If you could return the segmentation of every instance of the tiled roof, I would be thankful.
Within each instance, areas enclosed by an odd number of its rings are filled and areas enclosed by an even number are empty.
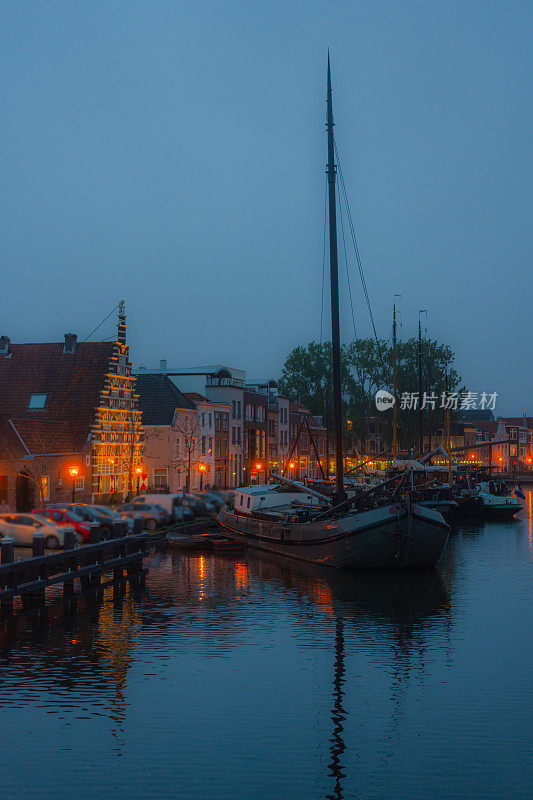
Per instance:
[[[194,409],[194,406],[166,375],[142,374],[136,377],[136,392],[139,396],[139,405],[142,411],[142,421],[144,425],[171,425],[174,419],[174,413],[177,408],[186,409]]]
[[[114,342],[93,342],[77,343],[73,354],[63,353],[64,343],[47,343],[9,344],[9,355],[0,354],[0,415],[5,422],[11,418],[18,430],[24,430],[27,438],[26,445],[32,453],[32,447],[37,448],[35,452],[42,452],[42,440],[46,441],[46,452],[79,452],[83,449],[95,419],[95,411],[99,404],[100,392],[103,387],[114,347]],[[46,395],[46,400],[43,408],[27,408],[32,394]]]
[[[208,398],[196,392],[185,392],[184,394],[187,399],[194,405],[199,402],[212,402]]]
[[[28,420],[17,420],[10,419],[6,422],[12,429],[21,444],[32,454],[37,456],[41,453],[46,454],[59,454],[76,453],[81,450],[77,427],[74,423],[66,421]]]
[[[524,417],[502,417],[498,419],[505,424],[510,426],[521,427],[525,427],[529,429],[533,429],[533,417]]]

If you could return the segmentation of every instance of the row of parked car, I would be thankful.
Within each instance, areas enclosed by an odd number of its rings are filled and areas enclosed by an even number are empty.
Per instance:
[[[170,523],[191,520],[198,516],[211,516],[226,504],[230,505],[233,500],[233,493],[225,492],[201,492],[203,493],[175,495],[171,494],[138,496],[128,503],[113,509],[106,506],[69,503],[63,504],[57,503],[47,504],[43,510],[36,509],[29,513],[0,513],[0,538],[7,536],[12,537],[16,546],[31,546],[34,533],[43,534],[45,547],[49,549],[56,549],[64,546],[64,539],[66,531],[74,531],[80,544],[89,539],[91,522],[97,522],[104,533],[111,534],[114,522],[126,522],[129,530],[133,529],[133,517],[141,516],[144,528],[152,530]]]

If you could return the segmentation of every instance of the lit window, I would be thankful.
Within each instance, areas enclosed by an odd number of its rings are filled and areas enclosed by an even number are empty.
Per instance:
[[[47,475],[42,475],[41,480],[43,498],[45,501],[50,499],[49,494],[49,476]]]
[[[29,401],[28,405],[28,409],[41,409],[45,407],[46,400],[47,398],[47,394],[32,394]]]
[[[78,491],[83,491],[84,489],[84,477],[77,477],[75,481],[75,490]]]

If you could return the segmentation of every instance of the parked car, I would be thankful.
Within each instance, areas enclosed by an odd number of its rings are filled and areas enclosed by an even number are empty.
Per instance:
[[[66,504],[52,503],[47,506],[47,508],[53,508],[64,509],[67,511],[75,511],[79,518],[87,523],[96,522],[100,525],[104,532],[104,536],[109,536],[112,531],[112,524],[113,520],[109,516],[105,516],[100,512],[96,510],[92,507],[84,504]]]
[[[216,511],[215,510],[214,506],[206,500],[193,494],[187,493],[189,494],[182,495],[183,506],[190,509],[195,515],[202,516],[208,516]]]
[[[181,518],[181,514],[176,513],[178,509],[182,507],[183,503],[183,498],[181,494],[169,493],[163,494],[150,494],[140,495],[132,499],[131,503],[142,503],[153,504],[162,507],[167,513],[171,522]]]
[[[65,505],[58,507],[46,506],[42,515],[57,525],[69,525],[78,533],[82,535],[84,540],[88,541],[90,534],[90,523],[79,514],[76,508]],[[40,513],[37,509],[32,513]]]
[[[180,522],[185,522],[192,521],[195,515],[192,509],[182,506],[180,507],[176,508],[174,513],[175,521]]]
[[[49,549],[56,549],[64,546],[64,536],[67,531],[73,531],[74,527],[61,524],[56,524],[49,519],[36,513],[9,513],[0,515],[0,536],[9,536],[14,539],[14,544],[18,546],[31,546],[35,532],[44,534],[44,546]],[[78,542],[83,542],[83,534],[77,533]]]
[[[146,503],[132,502],[116,508],[118,512],[128,516],[132,517],[138,514],[143,518],[143,527],[152,530],[169,523],[169,516],[165,509],[158,505]]]
[[[114,509],[104,506],[95,505],[88,507],[92,509],[99,512],[113,521],[126,522],[130,531],[133,530],[134,524],[133,518],[120,513]]]
[[[210,491],[204,491],[200,493],[195,493],[196,495],[212,504],[217,512],[219,510],[226,504],[224,500],[221,496],[214,492]]]

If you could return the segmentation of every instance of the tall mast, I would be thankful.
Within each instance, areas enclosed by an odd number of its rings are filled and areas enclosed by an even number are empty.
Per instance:
[[[393,441],[392,454],[393,460],[396,459],[397,451],[397,338],[396,315],[396,311],[395,300],[393,306],[393,395],[394,399],[393,408]]]
[[[341,375],[340,341],[338,272],[336,205],[336,168],[334,156],[333,118],[330,61],[328,51],[327,85],[327,125],[328,157],[327,172],[328,180],[329,220],[330,265],[332,341],[333,393],[334,426],[335,442],[336,502],[342,502],[345,498],[343,468],[342,426]]]
[[[422,346],[421,323],[420,315],[424,312],[419,311],[418,330],[418,425],[419,447],[419,457],[421,457],[423,453],[423,433],[422,410],[423,385],[422,380]]]

